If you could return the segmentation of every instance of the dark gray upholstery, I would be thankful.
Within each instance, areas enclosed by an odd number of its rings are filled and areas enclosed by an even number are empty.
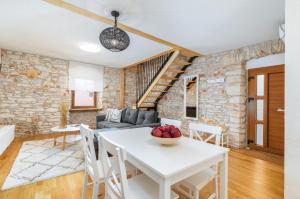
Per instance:
[[[134,110],[129,108],[125,108],[122,112],[121,122],[119,123],[115,122],[111,122],[105,121],[106,116],[104,115],[100,115],[96,116],[96,121],[97,129],[114,128],[118,128],[122,129],[127,128],[132,128],[151,127],[155,127],[160,126],[160,120],[158,117],[158,113],[154,111],[150,111]],[[128,117],[127,119],[129,119],[127,121],[132,119],[132,123],[126,122],[125,118]]]
[[[149,124],[156,123],[157,121],[158,113],[154,111],[144,111],[140,110],[138,114],[138,116],[136,124],[138,125],[145,124]]]
[[[132,124],[136,124],[138,114],[139,110],[137,109],[133,109],[127,108],[124,118],[123,122]]]
[[[111,129],[109,128],[126,129],[134,128],[151,127],[156,127],[160,126],[160,120],[158,117],[158,113],[154,111],[142,111],[126,108],[122,110],[121,123],[105,121],[106,115],[100,115],[96,116],[96,123],[98,131],[103,131]],[[96,137],[94,139],[94,145],[96,153],[97,158],[98,160],[98,141]],[[124,122],[126,121],[130,121],[133,123]]]
[[[134,126],[133,124],[125,123],[110,122],[108,121],[102,121],[97,123],[97,127],[104,128],[122,128],[127,127]]]
[[[121,116],[121,122],[126,122],[124,120],[127,109],[128,108],[124,108],[122,111]]]

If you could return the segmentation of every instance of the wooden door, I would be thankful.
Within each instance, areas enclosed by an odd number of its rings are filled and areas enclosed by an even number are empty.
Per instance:
[[[265,68],[252,69],[248,71],[248,139],[248,143],[250,147],[280,154],[283,154],[284,148],[284,65],[278,65],[280,66],[264,67]]]
[[[268,139],[269,147],[270,149],[275,150],[279,152],[283,152],[284,148],[284,73],[282,72],[280,73],[270,73],[269,76],[269,111],[268,109],[269,131]]]

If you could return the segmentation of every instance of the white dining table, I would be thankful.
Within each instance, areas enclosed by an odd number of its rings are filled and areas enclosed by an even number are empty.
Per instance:
[[[99,132],[99,137],[101,135],[121,146],[127,151],[127,160],[149,177],[159,184],[159,199],[170,199],[171,190],[171,186],[199,172],[219,163],[220,173],[220,199],[228,199],[228,149],[211,144],[191,139],[186,137],[182,137],[177,144],[170,146],[164,146],[156,142],[152,137],[151,132],[152,128],[144,127],[146,128],[141,128],[118,130]]]

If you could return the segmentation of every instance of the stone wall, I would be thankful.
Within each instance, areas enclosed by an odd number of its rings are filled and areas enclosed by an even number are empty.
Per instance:
[[[102,106],[105,111],[108,108],[119,108],[120,106],[120,69],[112,68],[105,68],[104,71],[104,88],[102,96],[103,100],[102,101]]]
[[[125,71],[125,107],[135,107],[136,105],[136,71],[133,69],[128,69],[126,70]]]
[[[2,61],[2,69],[0,75],[0,123],[16,124],[16,135],[35,134],[44,134],[49,133],[50,128],[59,124],[59,119],[60,115],[58,109],[63,95],[66,91],[68,86],[68,61],[36,55],[2,49],[1,53]]]
[[[265,56],[284,52],[284,46],[281,41],[275,40],[277,41],[269,41],[245,47],[238,49],[210,55],[199,57],[193,63],[187,70],[187,75],[195,74],[199,76],[199,98],[198,102],[199,108],[198,113],[199,117],[198,121],[222,126],[229,134],[230,145],[233,147],[243,147],[246,143],[246,123],[247,125],[246,116],[247,80],[247,72],[245,68],[245,64],[248,60]],[[158,106],[160,117],[164,117],[182,120],[182,128],[185,133],[187,132],[188,123],[193,121],[184,118],[183,111],[183,78],[181,77],[159,103]],[[218,79],[224,79],[225,82],[215,83],[206,80],[215,80]]]
[[[2,66],[0,76],[0,124],[16,124],[16,136],[36,134],[45,134],[50,133],[50,128],[59,125],[60,115],[58,111],[59,105],[63,99],[70,105],[71,100],[70,96],[62,97],[64,94],[68,94],[68,71],[69,61],[26,53],[1,49]],[[98,103],[99,108],[103,107],[103,113],[108,107],[119,108],[119,69],[109,68],[104,68],[104,90],[102,96],[103,98],[102,103]],[[93,129],[96,125],[95,120],[96,115],[101,113],[90,111],[84,112],[72,112],[69,116],[69,123],[84,123],[90,125]]]

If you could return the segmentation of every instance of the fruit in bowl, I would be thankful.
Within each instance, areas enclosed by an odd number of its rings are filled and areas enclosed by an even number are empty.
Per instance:
[[[172,125],[167,125],[165,126],[157,127],[152,130],[151,134],[154,139],[155,140],[159,143],[165,145],[170,145],[174,144],[179,140],[182,135],[182,134],[179,129]]]

